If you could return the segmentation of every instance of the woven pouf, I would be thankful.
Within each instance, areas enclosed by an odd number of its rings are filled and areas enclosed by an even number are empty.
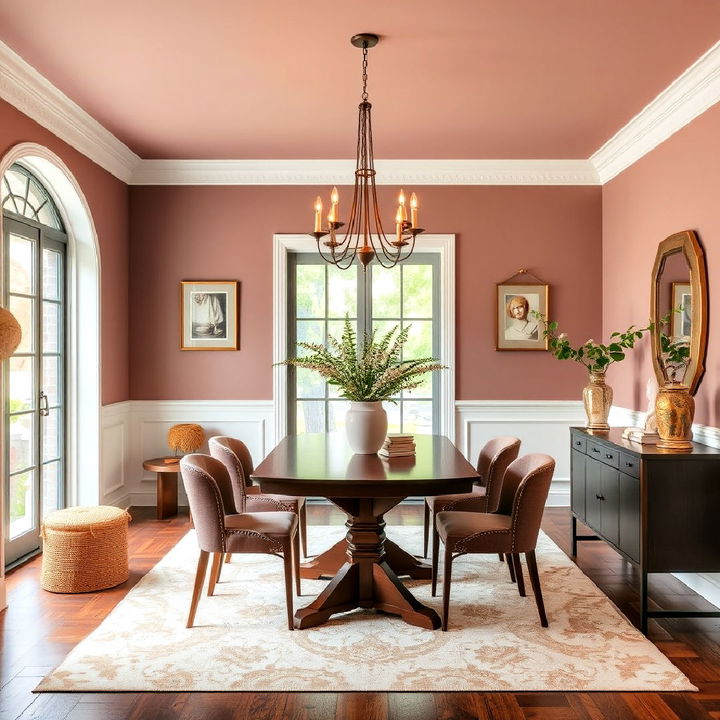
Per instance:
[[[41,587],[46,590],[58,593],[74,593],[94,591],[112,587],[127,580],[129,573],[127,532],[130,516],[126,511],[110,506],[73,507],[52,512],[43,520],[42,533],[44,540],[42,560]]]

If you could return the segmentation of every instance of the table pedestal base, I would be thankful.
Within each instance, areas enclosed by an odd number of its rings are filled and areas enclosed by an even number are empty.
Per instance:
[[[328,573],[334,574],[334,578],[320,595],[308,606],[295,612],[294,628],[301,629],[323,624],[334,614],[361,608],[374,608],[380,611],[400,616],[407,623],[431,630],[440,628],[440,619],[436,611],[420,603],[398,579],[398,574],[408,574],[412,577],[429,577],[426,573],[430,568],[385,538],[383,514],[402,499],[332,499],[332,502],[349,514],[347,538],[310,563],[306,564],[301,576],[316,578]]]
[[[440,628],[440,619],[436,611],[420,603],[405,587],[387,564],[383,561],[368,568],[371,572],[368,587],[363,587],[361,576],[365,570],[360,563],[345,563],[322,593],[308,606],[295,612],[294,626],[297,630],[323,624],[334,614],[349,611],[359,607],[372,608],[394,615],[398,615],[409,624],[432,630]]]
[[[300,565],[300,578],[310,579],[333,578],[348,561],[348,550],[347,541],[343,539],[321,554]],[[385,553],[385,561],[392,570],[396,576],[407,576],[413,579],[432,579],[432,567],[404,550],[391,540],[385,539],[384,545]]]

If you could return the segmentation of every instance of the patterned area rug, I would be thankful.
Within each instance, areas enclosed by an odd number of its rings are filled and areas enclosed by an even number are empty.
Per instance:
[[[103,623],[71,652],[38,686],[37,691],[597,691],[691,691],[696,689],[680,671],[636,629],[550,539],[541,534],[536,552],[550,627],[540,626],[532,593],[522,599],[496,556],[466,556],[454,562],[449,632],[429,631],[407,625],[397,617],[359,610],[340,615],[321,627],[291,632],[286,627],[281,560],[268,555],[235,556],[225,568],[214,598],[201,597],[195,628],[184,629],[198,554],[193,530],[117,605]],[[310,550],[320,551],[342,536],[344,527],[310,527]],[[410,551],[421,549],[421,527],[390,527],[386,533]],[[441,598],[431,598],[429,580],[409,583],[416,598],[440,611]],[[300,605],[306,604],[324,587],[325,581],[303,580]]]

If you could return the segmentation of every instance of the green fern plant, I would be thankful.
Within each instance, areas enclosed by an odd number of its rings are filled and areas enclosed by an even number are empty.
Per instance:
[[[351,401],[367,402],[388,400],[394,403],[393,397],[403,391],[418,387],[426,373],[445,368],[436,358],[430,357],[402,360],[402,349],[409,336],[409,326],[398,332],[398,325],[377,339],[375,330],[371,335],[365,334],[359,352],[356,333],[350,320],[346,317],[341,338],[328,337],[327,346],[315,343],[299,342],[298,347],[308,351],[308,355],[288,359],[278,364],[284,364],[316,371],[332,385],[339,388],[341,396]]]

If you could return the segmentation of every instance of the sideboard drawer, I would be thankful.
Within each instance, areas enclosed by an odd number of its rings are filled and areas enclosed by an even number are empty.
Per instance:
[[[624,473],[633,477],[638,478],[640,477],[640,460],[635,456],[622,452],[618,454],[620,455],[619,469]]]
[[[613,467],[617,468],[619,464],[619,454],[617,450],[610,446],[590,441],[586,444],[588,445],[587,454],[591,457]]]
[[[586,438],[579,437],[573,434],[572,439],[572,448],[582,453],[587,453],[586,446]]]

